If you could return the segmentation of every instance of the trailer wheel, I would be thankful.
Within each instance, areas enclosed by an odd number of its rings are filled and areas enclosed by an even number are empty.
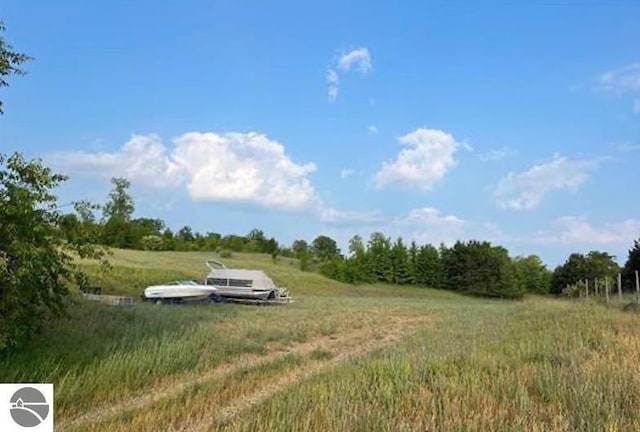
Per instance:
[[[220,303],[224,302],[224,298],[218,294],[215,294],[210,297],[210,302],[213,303]]]
[[[163,303],[162,299],[157,299],[155,302],[156,305],[162,305]]]

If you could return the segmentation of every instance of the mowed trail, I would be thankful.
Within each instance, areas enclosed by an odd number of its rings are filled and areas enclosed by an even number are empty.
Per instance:
[[[252,354],[239,356],[207,372],[196,375],[178,376],[159,385],[145,390],[145,394],[129,398],[109,406],[101,406],[70,420],[62,420],[56,423],[56,430],[62,431],[66,429],[78,427],[95,429],[96,424],[110,419],[124,412],[136,412],[157,402],[177,396],[195,386],[214,380],[218,380],[242,370],[269,364],[291,355],[308,356],[316,350],[325,350],[335,354],[333,357],[300,366],[264,386],[256,388],[253,392],[228,401],[223,405],[213,406],[210,416],[198,418],[191,417],[173,430],[206,431],[213,422],[227,422],[238,414],[267,399],[298,381],[303,380],[328,369],[349,358],[362,356],[376,349],[390,345],[404,336],[413,333],[418,325],[426,321],[426,317],[389,317],[384,322],[376,320],[365,324],[359,328],[328,336],[319,336],[306,342],[285,347],[263,355]]]

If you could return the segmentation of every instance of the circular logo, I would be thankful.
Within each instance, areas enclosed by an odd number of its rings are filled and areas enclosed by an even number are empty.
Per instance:
[[[25,427],[33,427],[37,426],[47,418],[49,411],[49,405],[41,392],[32,387],[23,387],[14,393],[10,400],[11,406],[10,411],[12,419],[19,425]]]

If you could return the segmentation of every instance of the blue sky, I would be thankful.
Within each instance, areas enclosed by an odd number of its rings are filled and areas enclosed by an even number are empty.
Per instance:
[[[485,239],[507,246],[513,254],[538,254],[550,265],[559,264],[571,251],[607,250],[623,261],[634,238],[640,237],[640,201],[634,196],[640,177],[640,3],[636,2],[430,2],[323,2],[312,6],[302,2],[187,1],[90,2],[0,2],[0,16],[7,26],[6,39],[36,59],[26,66],[29,75],[12,79],[10,88],[1,90],[6,113],[0,120],[0,151],[39,157],[71,177],[59,194],[62,202],[86,198],[102,203],[110,187],[110,176],[127,176],[132,182],[137,216],[162,217],[173,230],[187,224],[200,231],[244,234],[256,226],[285,243],[326,233],[344,246],[353,233],[367,236],[374,231],[435,244],[463,239]]]

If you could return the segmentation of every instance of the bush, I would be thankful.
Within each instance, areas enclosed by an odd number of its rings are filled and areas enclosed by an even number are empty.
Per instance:
[[[155,251],[161,251],[166,250],[165,240],[161,237],[157,235],[147,235],[141,238],[141,242],[144,250]]]
[[[231,251],[226,249],[223,249],[219,251],[218,254],[221,258],[232,258],[232,253]]]

